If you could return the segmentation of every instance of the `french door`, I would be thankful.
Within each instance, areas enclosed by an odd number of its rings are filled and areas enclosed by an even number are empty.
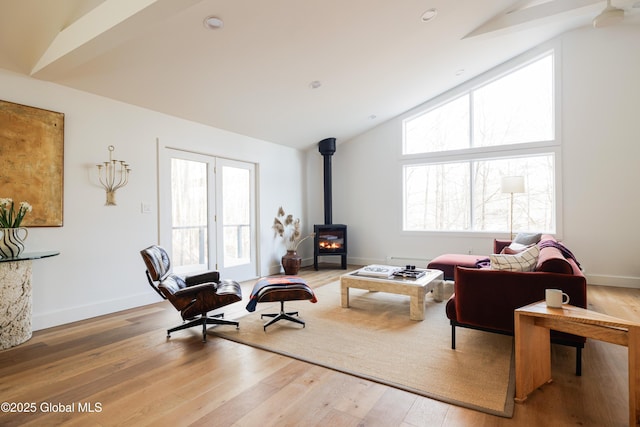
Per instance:
[[[256,227],[255,220],[256,216],[255,197],[255,165],[249,163],[217,158],[216,163],[217,225],[217,239],[218,269],[224,273],[224,277],[233,278],[238,281],[255,278],[257,274]]]
[[[173,271],[181,275],[207,270],[219,270],[222,277],[239,281],[251,279],[257,276],[255,181],[255,168],[254,164],[168,148],[164,148],[160,157],[160,244],[170,251]]]

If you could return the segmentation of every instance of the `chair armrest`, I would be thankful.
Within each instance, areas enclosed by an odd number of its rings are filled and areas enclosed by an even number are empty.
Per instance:
[[[187,287],[191,287],[191,286],[203,283],[211,282],[218,283],[220,280],[220,276],[218,271],[211,271],[203,273],[197,274],[185,277],[185,282]]]
[[[216,293],[216,283],[210,282],[207,283],[195,284],[179,290],[174,293],[174,297],[181,298],[187,296],[194,297],[198,294],[204,291]]]

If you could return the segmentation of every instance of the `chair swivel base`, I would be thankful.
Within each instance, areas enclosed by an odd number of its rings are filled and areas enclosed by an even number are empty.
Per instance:
[[[236,329],[239,329],[239,322],[235,321],[221,319],[224,317],[224,313],[211,316],[202,316],[183,324],[168,330],[167,331],[167,339],[169,339],[171,333],[176,331],[181,330],[187,329],[192,327],[202,325],[203,342],[207,342],[206,341],[207,324],[218,325],[232,325],[236,326]]]
[[[298,316],[298,312],[284,312],[284,301],[280,301],[281,305],[280,313],[272,313],[262,314],[260,318],[269,317],[273,319],[264,324],[263,328],[265,332],[267,327],[281,320],[287,320],[303,325],[305,328],[305,322],[297,317],[292,316]]]

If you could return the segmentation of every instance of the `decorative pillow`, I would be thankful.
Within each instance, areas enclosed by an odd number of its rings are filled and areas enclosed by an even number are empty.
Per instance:
[[[494,254],[489,256],[491,265],[491,269],[497,270],[514,271],[529,272],[535,269],[540,251],[537,245],[534,245],[529,248],[515,255],[499,254]]]
[[[540,233],[518,233],[514,239],[513,242],[527,246],[527,245],[536,244],[541,240],[542,234]]]
[[[532,246],[533,246],[533,244],[529,245],[525,245],[517,243],[512,243],[508,246],[503,248],[503,250],[499,253],[504,254],[508,254],[513,255],[522,252]]]

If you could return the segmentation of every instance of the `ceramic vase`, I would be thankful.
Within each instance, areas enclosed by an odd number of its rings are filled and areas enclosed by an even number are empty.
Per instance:
[[[286,275],[297,275],[300,268],[302,259],[295,250],[287,250],[287,252],[282,258],[282,265],[284,269]]]
[[[5,258],[14,258],[19,256],[24,250],[24,242],[28,235],[28,230],[22,226],[18,228],[0,228],[0,257]]]

